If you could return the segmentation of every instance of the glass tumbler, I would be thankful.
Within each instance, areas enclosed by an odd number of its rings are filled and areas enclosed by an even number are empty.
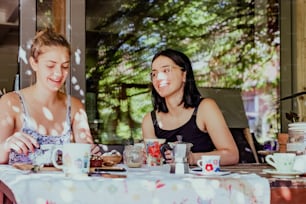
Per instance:
[[[139,168],[142,166],[143,160],[143,150],[141,146],[130,145],[126,145],[123,154],[123,158],[124,164],[128,166],[130,168]]]

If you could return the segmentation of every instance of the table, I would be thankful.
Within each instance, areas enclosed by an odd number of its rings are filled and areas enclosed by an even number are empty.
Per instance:
[[[112,204],[121,203],[150,203],[154,204],[175,203],[198,203],[202,204],[209,203],[238,203],[251,203],[266,204],[270,203],[270,189],[268,180],[255,174],[238,174],[236,173],[224,176],[210,177],[197,176],[192,174],[182,175],[169,174],[169,173],[159,169],[149,170],[145,168],[139,171],[128,169],[127,178],[119,178],[113,179],[98,177],[91,177],[76,179],[67,178],[60,172],[50,172],[30,173],[15,169],[7,165],[0,165],[0,170],[1,190],[5,197],[18,204],[29,203],[33,204],[40,203],[49,204],[72,203],[108,203]]]
[[[260,176],[269,180],[271,193],[271,204],[299,204],[306,203],[306,175],[302,175],[296,178],[292,178],[288,179],[284,178],[280,179],[281,178],[274,178],[269,175],[262,170],[265,169],[271,169],[270,165],[264,164],[241,164],[233,166],[226,166],[222,168],[231,172],[242,173],[255,173]]]

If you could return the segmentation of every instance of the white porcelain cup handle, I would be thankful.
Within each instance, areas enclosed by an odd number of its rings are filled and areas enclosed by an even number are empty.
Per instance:
[[[273,155],[267,155],[265,158],[266,162],[270,165],[276,168],[276,165],[273,159]]]
[[[51,155],[52,162],[54,166],[55,167],[59,169],[63,169],[63,165],[59,165],[57,162],[57,158],[58,152],[60,149],[61,151],[64,150],[60,147],[57,147],[53,149],[52,156]]]
[[[198,166],[202,168],[202,160],[198,160],[197,163]]]

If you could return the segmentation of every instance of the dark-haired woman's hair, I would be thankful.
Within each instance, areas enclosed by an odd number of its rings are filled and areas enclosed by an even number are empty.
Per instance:
[[[184,86],[184,92],[182,100],[179,105],[184,103],[184,107],[187,108],[191,107],[195,107],[199,104],[201,96],[196,86],[196,85],[193,72],[191,63],[189,59],[184,53],[171,49],[168,49],[161,51],[154,55],[152,62],[153,63],[156,58],[160,56],[164,56],[170,58],[177,65],[182,68],[182,71],[186,72],[186,80]],[[167,113],[168,109],[166,105],[165,98],[161,97],[157,92],[153,86],[152,87],[152,98],[154,110],[158,110],[156,111],[161,112]]]
[[[49,46],[59,46],[64,47],[68,49],[69,55],[71,54],[70,45],[64,36],[58,33],[57,33],[50,28],[47,28],[43,30],[37,32],[33,40],[30,53],[30,56],[37,60],[38,56],[42,53],[42,47]]]

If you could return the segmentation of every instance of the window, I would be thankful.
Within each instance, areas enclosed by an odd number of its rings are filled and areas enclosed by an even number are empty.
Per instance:
[[[121,143],[127,140],[137,140],[141,138],[141,121],[144,114],[152,110],[149,85],[150,62],[154,53],[161,49],[168,47],[181,50],[191,58],[193,65],[198,86],[221,87],[242,88],[247,98],[245,107],[248,107],[247,112],[252,109],[252,117],[250,117],[250,125],[256,136],[262,139],[273,136],[277,129],[278,116],[275,109],[273,99],[278,97],[279,77],[279,9],[278,1],[234,0],[225,0],[221,1],[207,0],[182,1],[178,0],[168,1],[130,1],[126,0],[116,1],[100,1],[88,0],[86,4],[86,63],[87,107],[89,118],[97,131],[95,136],[101,143]]]

